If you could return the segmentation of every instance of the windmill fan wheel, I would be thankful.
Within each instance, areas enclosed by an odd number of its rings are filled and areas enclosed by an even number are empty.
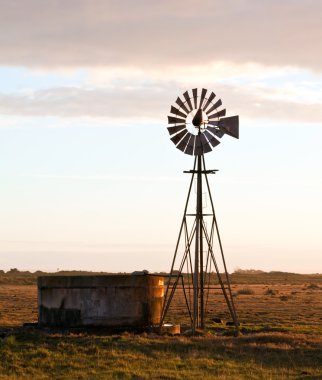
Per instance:
[[[186,154],[191,155],[201,155],[209,152],[220,143],[220,139],[226,134],[238,139],[239,137],[239,116],[234,116],[226,117],[226,109],[222,107],[222,103],[221,98],[217,100],[214,91],[207,95],[208,90],[204,89],[198,94],[198,89],[194,88],[189,95],[189,91],[185,91],[182,96],[177,98],[174,105],[172,105],[170,111],[171,115],[168,116],[168,124],[171,125],[167,128],[171,137],[171,141],[175,144],[177,148]]]

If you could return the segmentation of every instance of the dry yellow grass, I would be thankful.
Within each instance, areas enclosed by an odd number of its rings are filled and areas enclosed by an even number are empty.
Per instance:
[[[278,325],[289,326],[310,326],[319,328],[322,324],[322,284],[315,287],[311,287],[309,283],[291,285],[287,284],[260,285],[256,284],[247,285],[248,289],[252,290],[253,294],[240,294],[239,290],[245,289],[245,284],[237,285],[232,285],[232,290],[239,320],[245,324],[263,324],[274,326]],[[207,316],[209,320],[216,317],[226,320],[230,319],[229,313],[222,294],[220,290],[210,292],[208,300],[208,311]],[[174,299],[173,305],[170,309],[168,319],[171,320],[188,322],[184,298],[179,290],[177,295]]]
[[[37,306],[37,287],[34,285],[0,285],[0,326],[19,326],[26,322],[36,322],[38,313]]]
[[[318,327],[322,325],[322,284],[314,284],[305,283],[296,285],[282,284],[265,285],[255,284],[247,285],[247,288],[253,291],[253,294],[240,294],[238,290],[245,289],[245,284],[236,285],[232,285],[232,290],[239,319],[242,323],[251,324],[260,324],[294,326],[298,325],[307,326]],[[19,326],[26,322],[37,322],[37,287],[34,285],[0,285],[0,326]],[[224,299],[220,290],[210,292],[207,307],[208,311],[207,317],[210,321],[214,316],[228,321],[230,317]],[[185,304],[182,292],[178,290],[171,307],[167,319],[178,322],[188,322]]]

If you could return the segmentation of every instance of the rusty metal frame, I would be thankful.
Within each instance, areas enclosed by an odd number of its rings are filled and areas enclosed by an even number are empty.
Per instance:
[[[191,178],[182,221],[173,258],[168,281],[166,286],[165,293],[164,302],[161,314],[160,325],[161,330],[175,293],[178,288],[183,290],[188,315],[190,319],[192,332],[195,333],[197,329],[203,329],[205,326],[205,319],[207,312],[209,293],[215,289],[221,289],[237,333],[239,329],[239,324],[232,294],[230,281],[225,259],[214,206],[208,179],[208,174],[215,174],[217,170],[206,170],[204,155],[195,156],[193,170],[183,172],[191,174]],[[187,213],[193,182],[196,177],[197,181],[197,201],[195,214]],[[211,213],[204,214],[202,204],[202,190],[203,178],[206,185],[205,188],[209,196],[211,208]],[[214,239],[217,239],[219,246],[219,256],[224,268],[224,274],[220,274],[218,263],[213,246]],[[218,288],[210,285],[210,274],[212,267],[214,267],[219,284]],[[181,261],[179,260],[179,248],[181,239],[184,239],[184,247]],[[205,216],[212,217],[210,231],[208,231],[204,218]],[[188,230],[187,217],[195,217],[191,230]],[[183,269],[186,264],[187,270],[187,274],[183,276]],[[175,271],[175,263],[180,262],[179,269]],[[191,255],[192,245],[194,245],[194,257]],[[204,245],[206,245],[206,255],[204,255]],[[178,285],[181,278],[181,286]],[[187,284],[184,283],[186,277]]]

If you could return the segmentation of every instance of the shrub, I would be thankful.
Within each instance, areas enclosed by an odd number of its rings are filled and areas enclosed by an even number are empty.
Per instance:
[[[273,296],[277,294],[278,293],[274,290],[269,288],[264,292],[264,296],[265,295]]]
[[[307,287],[307,289],[310,289],[315,290],[320,289],[319,286],[313,283],[309,284]]]
[[[236,294],[239,295],[253,295],[255,293],[253,289],[246,287],[238,290],[237,290]]]
[[[16,343],[16,337],[14,335],[10,335],[6,337],[4,341],[5,345],[10,346],[8,347],[13,347]]]

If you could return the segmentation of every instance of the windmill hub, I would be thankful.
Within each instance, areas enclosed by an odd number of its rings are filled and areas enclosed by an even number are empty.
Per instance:
[[[204,122],[203,113],[202,109],[199,108],[195,114],[194,119],[193,117],[192,124],[196,127],[200,127]]]

